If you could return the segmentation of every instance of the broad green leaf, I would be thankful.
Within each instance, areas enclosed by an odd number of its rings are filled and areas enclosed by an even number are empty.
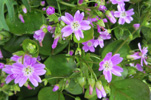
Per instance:
[[[150,41],[151,39],[151,28],[146,27],[142,27],[142,32],[144,36],[147,41],[147,42],[151,43]]]
[[[82,93],[83,91],[82,87],[78,84],[80,83],[77,83],[73,80],[71,80],[69,84],[69,87],[66,89],[65,90],[74,95],[77,95]]]
[[[4,13],[4,8],[5,0],[0,0],[0,28],[2,28],[8,31],[9,29],[6,23]]]
[[[25,99],[26,98],[32,97],[38,94],[38,92],[40,89],[40,87],[36,87],[35,89],[30,90],[26,87],[22,87],[20,92],[17,93],[17,94],[20,98],[24,98]],[[23,99],[19,99],[19,100],[23,100]]]
[[[46,20],[44,16],[41,12],[36,11],[32,10],[34,11],[28,13],[24,15],[23,16],[23,17],[25,21],[25,23],[22,23],[18,17],[15,17],[15,21],[12,22],[8,17],[7,15],[6,17],[6,21],[9,27],[10,31],[11,32],[16,35],[31,34],[35,33],[33,32],[40,29],[40,26],[46,23]],[[16,16],[18,16],[17,13]]]
[[[50,33],[46,33],[46,34],[42,43],[43,44],[42,48],[39,44],[39,42],[37,42],[39,47],[39,53],[43,55],[50,55],[52,50],[52,46],[51,48],[53,42],[52,39],[52,37]]]
[[[4,45],[4,43],[8,41],[11,37],[10,33],[6,31],[1,31],[0,34],[0,45]]]
[[[111,91],[110,100],[149,100],[150,96],[150,92],[148,86],[140,80],[136,79],[127,79],[123,80],[117,81],[113,83],[111,83]]]
[[[4,0],[6,1],[6,5],[8,10],[8,14],[11,21],[14,21],[15,16],[15,12],[14,7],[13,7],[15,3],[14,0]]]
[[[52,76],[62,76],[60,77],[66,76],[71,74],[76,65],[73,59],[71,59],[68,61],[66,56],[64,55],[53,55],[55,56],[51,56],[48,58],[47,59],[44,63],[46,66],[48,70],[50,70]]]
[[[43,88],[42,88],[38,94],[38,100],[65,100],[65,99],[62,93],[58,91],[54,92],[52,91],[53,87],[45,87]]]
[[[30,37],[25,36],[19,37],[13,36],[4,46],[3,48],[8,51],[12,53],[18,51],[16,50],[20,50],[22,47],[21,46],[21,42],[22,44],[23,40],[28,38]]]
[[[118,49],[118,52],[116,53],[120,54],[120,56],[125,58],[129,53],[130,49],[130,47],[125,43],[123,46],[122,43],[125,42],[121,40],[117,40],[109,44],[105,47],[104,48],[102,52],[102,57],[103,59],[108,52],[112,52],[113,55]]]
[[[142,1],[143,0],[130,0],[131,3],[138,3]]]
[[[66,41],[62,43],[58,43],[57,47],[53,50],[53,54],[55,54],[55,55],[59,53],[66,48],[69,42],[70,41]]]
[[[93,39],[94,31],[92,27],[91,28],[90,30],[87,30],[83,32],[84,36],[84,38],[80,38],[80,40],[78,41],[75,36],[74,34],[73,40],[74,38],[74,42],[78,43],[82,43],[87,41]]]

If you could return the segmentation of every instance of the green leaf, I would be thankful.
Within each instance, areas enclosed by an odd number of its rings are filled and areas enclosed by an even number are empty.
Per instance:
[[[151,39],[151,28],[146,27],[142,27],[142,32],[146,40],[150,43],[151,43],[150,41]]]
[[[117,81],[111,84],[111,91],[110,100],[149,100],[150,96],[150,92],[148,86],[144,83],[141,81],[137,79],[127,79],[123,80]]]
[[[62,76],[60,77],[66,76],[71,74],[76,65],[73,59],[72,58],[68,61],[66,56],[64,55],[54,55],[56,56],[51,56],[48,58],[47,59],[44,63],[46,66],[48,70],[50,70],[52,76]]]
[[[6,5],[8,10],[8,14],[11,21],[14,21],[15,16],[15,12],[14,7],[13,7],[15,3],[14,0],[6,0]]]
[[[8,51],[12,53],[18,51],[16,50],[20,50],[22,47],[21,46],[21,42],[22,44],[23,40],[28,38],[30,37],[25,36],[19,37],[13,36],[4,46],[3,48]]]
[[[40,26],[46,23],[46,20],[44,16],[41,12],[38,12],[33,10],[33,11],[28,13],[24,15],[23,16],[25,23],[22,23],[18,17],[15,17],[15,21],[12,22],[8,17],[7,15],[6,17],[6,21],[9,27],[10,31],[11,32],[16,35],[29,34],[33,34],[34,32],[35,31],[40,29]],[[18,16],[17,13],[16,16]]]
[[[121,48],[120,46],[122,45],[123,41],[121,40],[117,40],[109,44],[105,47],[104,48],[101,55],[102,55],[102,57],[103,59],[108,52],[112,52],[113,55],[118,49],[118,52],[116,53],[120,54],[120,56],[124,58],[129,54],[130,48],[127,44],[124,44]],[[120,47],[120,48],[119,49],[119,47]]]
[[[0,28],[2,28],[8,31],[9,29],[6,23],[4,13],[4,5],[6,0],[0,0]]]
[[[4,45],[4,43],[8,41],[11,37],[10,33],[6,31],[1,31],[0,34],[0,45]]]
[[[50,87],[44,87],[46,88],[42,88],[38,94],[38,100],[65,100],[65,99],[62,93],[58,91],[54,92],[51,90],[54,88]]]
[[[55,55],[59,53],[66,48],[69,42],[70,41],[65,41],[62,43],[58,43],[57,47],[55,48],[53,53],[55,54]]]
[[[83,93],[83,89],[82,88],[79,84],[80,83],[77,83],[73,80],[71,80],[69,84],[69,87],[66,89],[65,90],[74,95],[77,95]]]
[[[143,0],[130,0],[131,3],[138,3],[142,1]]]
[[[73,37],[74,41],[74,42],[78,43],[82,43],[87,41],[93,39],[93,37],[94,31],[92,27],[91,28],[91,29],[83,32],[84,36],[84,38],[80,38],[79,42],[76,38],[74,34],[74,39]]]
[[[40,46],[38,41],[37,41],[39,48],[39,53],[43,55],[51,55],[52,47],[51,46],[53,42],[51,36],[52,38],[51,34],[47,33],[46,34],[42,43],[44,45],[42,47]]]

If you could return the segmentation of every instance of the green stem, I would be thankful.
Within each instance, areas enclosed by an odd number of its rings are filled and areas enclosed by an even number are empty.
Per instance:
[[[72,7],[76,7],[76,5],[70,4],[63,1],[57,1],[60,3],[67,6]]]
[[[114,53],[113,55],[117,53],[127,41],[129,38],[128,36],[127,38],[117,49]],[[132,32],[132,36],[137,30],[139,29],[135,30]],[[140,27],[139,28],[140,30]]]
[[[59,0],[57,0],[57,4],[60,15],[61,16],[62,15],[61,12],[60,5],[58,1]]]
[[[63,92],[64,94],[70,96],[68,97],[76,98],[68,93],[64,92]]]
[[[53,78],[48,78],[47,80],[55,79],[62,78],[66,78],[64,77],[51,77]]]
[[[83,61],[87,66],[89,70],[93,75],[96,81],[97,81],[97,77],[93,70],[84,59],[82,59]]]

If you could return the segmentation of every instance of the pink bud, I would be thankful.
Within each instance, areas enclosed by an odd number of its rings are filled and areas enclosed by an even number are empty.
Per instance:
[[[134,30],[138,30],[140,26],[140,24],[133,24],[133,27],[136,29]]]
[[[47,9],[45,7],[41,9],[44,11]]]
[[[54,14],[55,12],[55,8],[54,8],[50,6],[49,6],[46,11],[47,14],[50,15]]]
[[[57,84],[56,84],[53,89],[53,92],[57,91],[59,89],[59,85]]]
[[[89,86],[89,93],[91,96],[93,92],[93,88],[90,84]]]
[[[45,5],[45,1],[41,1],[40,5],[41,3],[41,6],[44,6]]]
[[[82,4],[83,2],[83,0],[79,0],[79,4]]]
[[[18,16],[22,23],[26,23],[25,22],[23,18],[22,14],[18,14],[20,15]]]
[[[27,10],[25,6],[23,5],[22,4],[22,9],[24,13],[27,13]]]
[[[0,51],[0,59],[4,58],[3,57],[1,50]]]
[[[33,88],[28,84],[27,88],[30,90]]]

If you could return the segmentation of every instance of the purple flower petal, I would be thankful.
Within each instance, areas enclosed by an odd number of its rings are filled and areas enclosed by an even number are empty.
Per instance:
[[[124,58],[120,57],[120,54],[115,54],[111,59],[112,63],[115,65],[119,64],[123,59]]]
[[[22,77],[20,81],[19,82],[19,86],[22,87],[26,82],[28,78],[26,77]]]
[[[32,77],[34,76],[30,76],[29,79],[32,84],[36,87],[38,86],[38,82],[36,81],[37,80]]]
[[[102,98],[102,94],[100,90],[96,88],[97,97],[100,99]]]
[[[105,56],[104,61],[106,60],[110,60],[112,56],[112,52],[110,52]]]
[[[122,25],[125,23],[125,19],[123,18],[119,18],[118,23]]]
[[[72,28],[68,25],[69,26],[65,26],[61,31],[63,33],[63,37],[66,37],[72,34],[73,32]]]
[[[99,63],[99,67],[100,65],[99,70],[100,71],[101,71],[105,68],[103,66],[104,62],[103,61]]]
[[[80,36],[82,38],[84,38],[83,32],[80,30],[78,30],[74,32],[77,39],[78,40],[80,40]]]
[[[105,77],[105,79],[106,79],[108,83],[110,83],[112,79],[112,75],[111,71],[105,71],[104,69],[103,73]]]
[[[81,15],[79,10],[77,11],[76,12],[74,16],[74,21],[76,21],[81,22],[82,21],[84,17],[84,13],[82,11]]]
[[[143,71],[143,69],[141,65],[140,64],[136,64],[136,67],[138,71]]]

